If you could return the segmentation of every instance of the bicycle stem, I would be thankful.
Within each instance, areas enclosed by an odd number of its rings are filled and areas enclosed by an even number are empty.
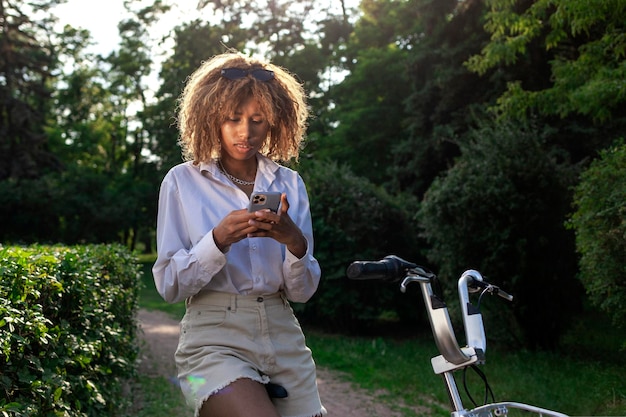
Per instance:
[[[486,352],[486,339],[482,317],[479,309],[472,304],[469,299],[469,292],[468,287],[473,282],[484,282],[482,275],[477,270],[466,270],[458,281],[458,290],[467,344],[471,347],[484,353]]]
[[[463,309],[465,331],[469,346],[463,348],[459,347],[450,318],[447,306],[433,291],[430,279],[415,273],[409,272],[400,285],[401,291],[405,292],[409,282],[419,282],[436,345],[441,355],[431,358],[431,364],[436,374],[441,374],[444,380],[452,407],[457,412],[465,410],[453,375],[453,371],[478,363],[484,363],[485,334],[481,314],[475,309],[469,307],[469,292],[467,286],[470,279],[475,279],[477,272],[469,270],[459,282],[459,293]]]
[[[409,283],[417,281],[420,285],[429,319],[435,342],[441,355],[432,359],[433,367],[435,373],[440,374],[444,372],[460,369],[474,363],[484,360],[483,350],[470,346],[460,348],[455,335],[446,304],[438,296],[434,294],[430,280],[422,276],[409,272],[401,284],[401,291],[405,292]],[[480,322],[476,322],[475,325],[482,325],[482,318]],[[472,328],[472,335],[476,334],[476,330]],[[469,301],[468,295],[465,300]]]

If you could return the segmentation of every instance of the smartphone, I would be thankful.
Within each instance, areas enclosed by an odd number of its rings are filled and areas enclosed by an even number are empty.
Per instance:
[[[268,209],[276,213],[279,207],[282,193],[278,192],[253,192],[250,198],[250,201],[248,209],[249,212],[254,212],[260,210]]]

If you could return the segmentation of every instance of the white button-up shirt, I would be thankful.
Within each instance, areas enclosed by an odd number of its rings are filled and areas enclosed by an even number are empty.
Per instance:
[[[262,295],[283,291],[289,300],[296,302],[305,302],[314,294],[319,283],[321,273],[319,265],[313,254],[313,237],[309,201],[304,182],[297,172],[282,166],[257,153],[258,166],[255,181],[254,191],[277,191],[286,193],[289,203],[289,215],[302,232],[307,242],[307,253],[299,259],[288,251],[284,245],[269,237],[246,238],[234,244],[224,253],[218,249],[214,241],[212,231],[229,212],[247,207],[249,202],[248,196],[231,182],[218,168],[214,162],[197,165],[187,162],[176,166],[169,171],[162,182],[160,190],[157,223],[157,259],[153,267],[153,274],[157,290],[165,300],[171,303],[182,301],[204,290],[208,290],[247,295]]]

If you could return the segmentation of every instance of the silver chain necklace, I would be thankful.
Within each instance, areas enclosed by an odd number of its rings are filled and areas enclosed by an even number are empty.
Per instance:
[[[242,180],[228,173],[223,166],[221,162],[218,158],[217,163],[219,168],[222,173],[226,176],[233,182],[239,185],[246,186],[253,186],[255,183],[255,181],[248,181]]]

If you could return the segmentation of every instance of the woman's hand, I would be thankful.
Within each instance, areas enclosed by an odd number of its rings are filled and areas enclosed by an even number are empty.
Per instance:
[[[248,232],[248,237],[270,237],[281,243],[285,244],[290,252],[295,256],[299,258],[305,255],[307,248],[307,242],[299,227],[295,224],[288,214],[289,205],[287,197],[284,192],[281,196],[281,205],[278,213],[274,213],[268,210],[264,210],[253,213],[254,217],[248,220],[248,225],[255,230]]]
[[[245,209],[231,211],[213,230],[213,238],[216,245],[222,252],[225,252],[231,244],[235,243],[249,236],[249,235],[257,230],[256,226],[250,224],[250,220],[256,217],[254,213],[250,213]]]

